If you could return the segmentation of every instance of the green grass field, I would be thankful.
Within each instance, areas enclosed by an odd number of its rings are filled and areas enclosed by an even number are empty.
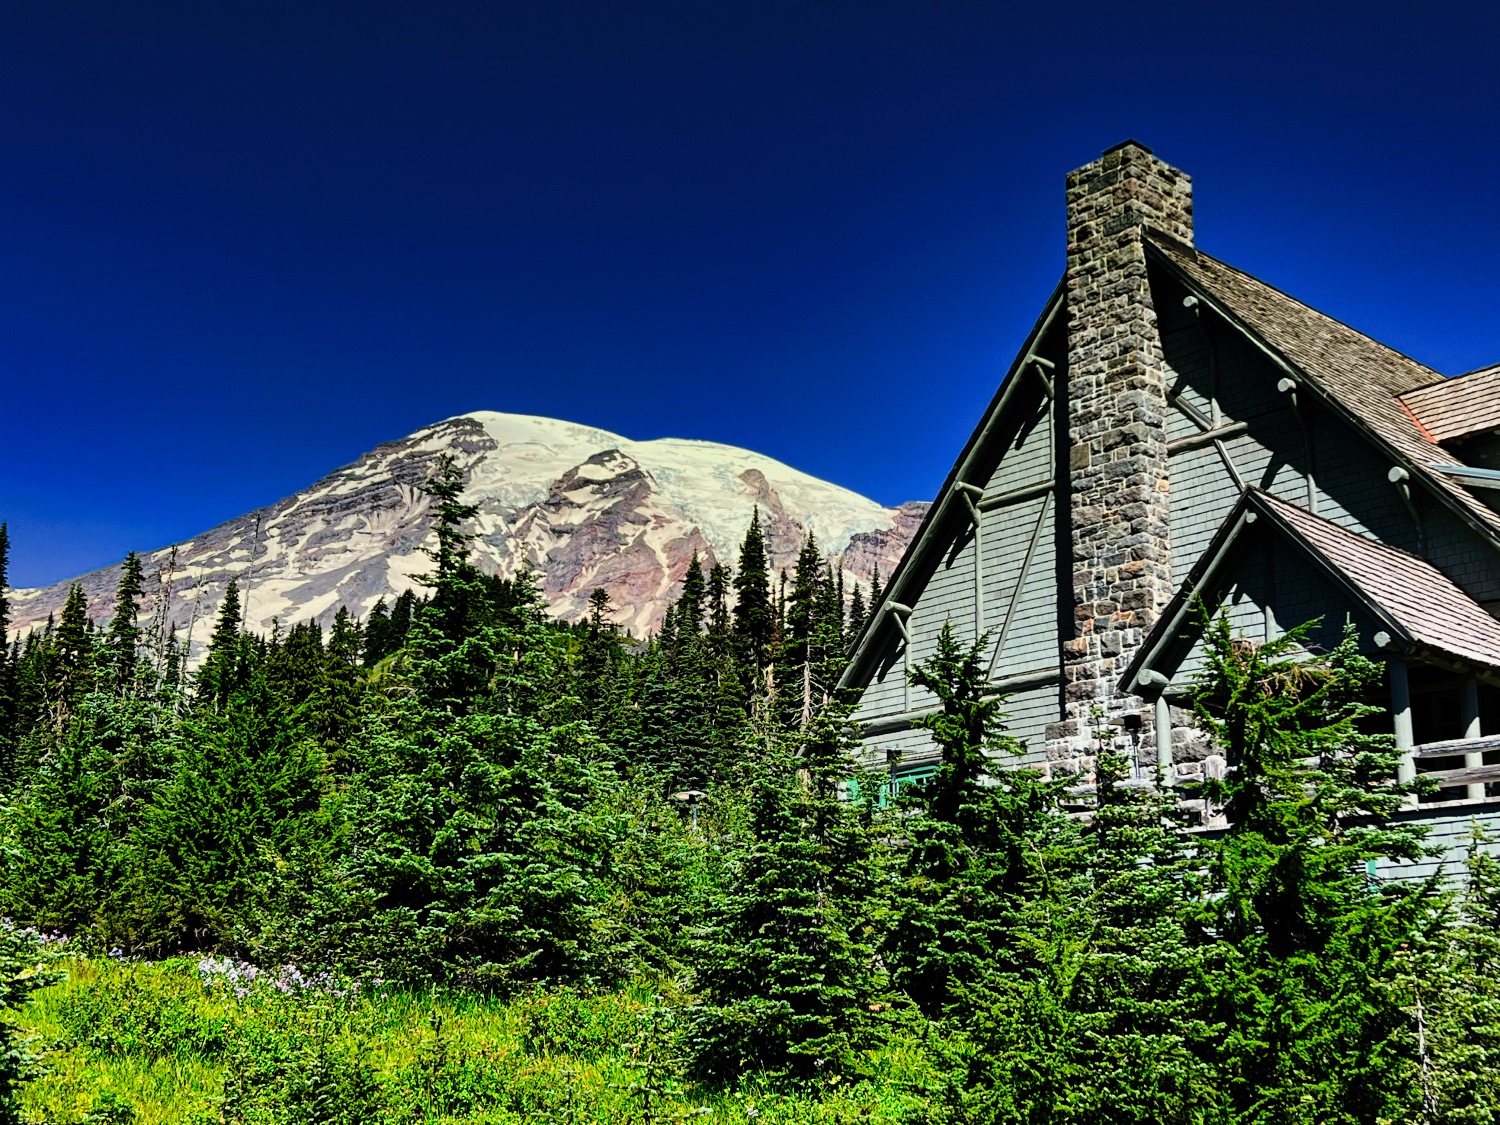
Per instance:
[[[503,1001],[464,993],[389,989],[375,982],[357,989],[329,981],[306,983],[286,972],[262,973],[254,980],[202,968],[195,958],[143,964],[78,958],[65,963],[67,980],[36,993],[18,1018],[43,1054],[44,1073],[26,1088],[23,1106],[29,1121],[159,1125],[214,1122],[277,1123],[491,1122],[496,1123],[807,1123],[921,1121],[930,1073],[921,1043],[899,1034],[868,1059],[861,1078],[831,1077],[817,1089],[778,1090],[769,1082],[750,1080],[731,1090],[694,1090],[681,1077],[675,1062],[687,1011],[672,987],[642,982],[619,992],[593,996],[567,991],[540,992]]]

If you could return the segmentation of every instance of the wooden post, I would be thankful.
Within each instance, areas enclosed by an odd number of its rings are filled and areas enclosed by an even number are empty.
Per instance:
[[[1157,765],[1160,777],[1160,783],[1164,789],[1169,788],[1174,784],[1174,767],[1170,708],[1165,690],[1157,695],[1154,704],[1154,723],[1157,754]]]
[[[1416,767],[1412,752],[1414,745],[1410,692],[1407,665],[1403,660],[1395,659],[1388,661],[1387,666],[1391,684],[1391,705],[1393,720],[1395,746],[1402,753],[1398,769],[1398,781],[1408,783],[1416,778]],[[1417,802],[1413,797],[1407,803],[1414,807]]]
[[[1463,738],[1476,740],[1482,737],[1478,684],[1477,678],[1470,674],[1464,681],[1461,698],[1461,718],[1464,728]],[[1486,795],[1484,782],[1467,785],[1466,796],[1469,800],[1482,800]],[[1465,753],[1465,768],[1480,768],[1483,764],[1483,751]]]

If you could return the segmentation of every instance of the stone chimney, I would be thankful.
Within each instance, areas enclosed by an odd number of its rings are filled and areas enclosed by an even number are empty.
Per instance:
[[[1156,158],[1146,147],[1128,140],[1068,176],[1066,295],[1068,347],[1067,405],[1070,448],[1072,569],[1075,612],[1073,639],[1064,643],[1067,720],[1049,729],[1049,757],[1064,768],[1088,769],[1093,750],[1093,714],[1096,708],[1136,729],[1150,730],[1151,712],[1138,697],[1116,697],[1114,682],[1171,596],[1169,468],[1166,439],[1166,369],[1147,274],[1143,234],[1148,228],[1190,245],[1193,239],[1190,177]]]

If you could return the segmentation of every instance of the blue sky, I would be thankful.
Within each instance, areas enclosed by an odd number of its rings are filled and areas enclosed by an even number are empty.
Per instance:
[[[63,1],[10,10],[0,42],[0,518],[11,524],[13,585],[49,582],[188,535],[294,491],[377,444],[454,413],[486,408],[563,417],[640,438],[684,436],[744,445],[889,503],[930,497],[1063,267],[1063,175],[1131,136],[1194,175],[1199,245],[1450,374],[1500,360],[1500,82],[1498,17],[1473,4],[1147,5],[819,2],[399,4],[74,5]]]

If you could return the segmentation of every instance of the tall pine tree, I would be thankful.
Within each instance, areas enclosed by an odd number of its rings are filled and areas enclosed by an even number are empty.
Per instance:
[[[139,601],[144,591],[144,574],[138,555],[133,551],[128,553],[122,565],[120,580],[117,589],[114,613],[108,628],[105,645],[115,690],[121,693],[129,692],[136,674],[141,633],[139,626]]]

